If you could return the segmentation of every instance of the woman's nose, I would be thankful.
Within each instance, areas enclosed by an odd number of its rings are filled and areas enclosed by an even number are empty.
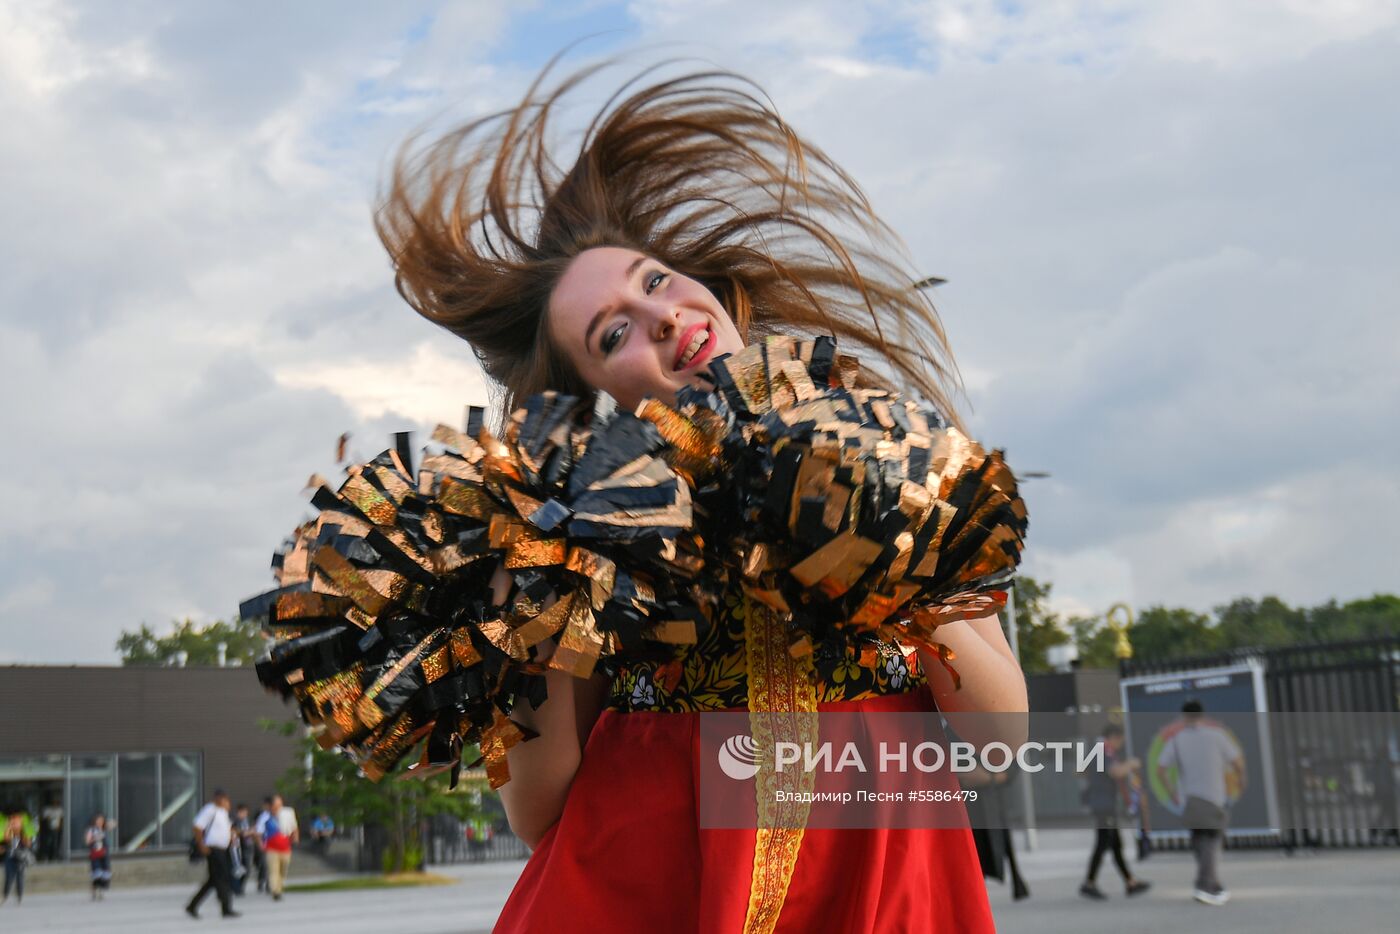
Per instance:
[[[672,337],[679,327],[680,311],[668,303],[658,302],[649,306],[648,313],[652,319],[651,329],[654,341],[663,341]]]

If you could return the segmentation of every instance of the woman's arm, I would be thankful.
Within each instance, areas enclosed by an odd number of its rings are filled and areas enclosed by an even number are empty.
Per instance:
[[[533,850],[562,813],[568,792],[581,761],[583,748],[604,704],[608,682],[598,675],[582,680],[568,673],[550,670],[545,675],[548,699],[538,710],[522,699],[513,709],[512,718],[521,725],[540,734],[534,738],[518,743],[506,753],[511,778],[499,791],[512,831]]]
[[[951,721],[959,736],[980,746],[993,741],[1005,742],[1014,748],[1026,740],[1028,701],[1024,676],[1007,643],[997,616],[992,615],[974,620],[953,622],[939,626],[935,632],[937,640],[951,649],[955,657],[949,661],[959,675],[961,686],[955,689],[952,678],[935,653],[925,649],[919,649],[920,662],[933,690],[939,709],[946,714],[998,714],[994,717],[959,717]]]
[[[567,672],[548,670],[545,675],[547,699],[538,710],[522,698],[512,709],[512,719],[538,735],[507,750],[510,779],[499,791],[511,830],[533,850],[548,829],[559,819],[573,778],[581,761],[583,748],[606,699],[608,680],[599,674],[583,680]],[[504,565],[497,565],[490,584],[495,604],[505,604],[512,582]],[[537,660],[546,663],[553,653],[554,643],[547,641],[538,648]]]

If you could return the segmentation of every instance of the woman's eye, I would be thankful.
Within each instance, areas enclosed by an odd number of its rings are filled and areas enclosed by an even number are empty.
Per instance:
[[[646,294],[651,294],[667,277],[666,273],[656,272],[648,277],[646,284]]]
[[[604,334],[600,342],[600,346],[605,355],[609,353],[614,349],[620,341],[626,327],[626,323],[619,323],[617,326],[611,329]]]

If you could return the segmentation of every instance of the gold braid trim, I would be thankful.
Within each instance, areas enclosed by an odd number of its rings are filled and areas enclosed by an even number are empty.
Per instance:
[[[814,775],[801,769],[788,769],[778,775],[773,768],[775,744],[780,741],[814,744],[818,741],[815,675],[809,653],[795,657],[790,653],[784,628],[766,606],[746,598],[746,656],[748,665],[750,730],[762,763],[755,782],[758,818],[750,895],[744,930],[745,934],[770,934],[775,929],[797,861],[810,805],[808,797],[814,786]],[[777,801],[779,791],[788,792],[784,801]]]

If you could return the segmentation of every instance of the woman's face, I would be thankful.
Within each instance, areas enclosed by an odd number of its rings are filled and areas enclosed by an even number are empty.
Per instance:
[[[699,282],[674,272],[651,257],[629,249],[599,246],[579,254],[568,266],[551,295],[546,322],[554,345],[569,359],[578,375],[590,386],[614,396],[620,407],[631,411],[647,396],[670,403],[680,387],[706,384],[701,375],[718,355],[739,352],[744,345],[733,322],[714,295]]]

